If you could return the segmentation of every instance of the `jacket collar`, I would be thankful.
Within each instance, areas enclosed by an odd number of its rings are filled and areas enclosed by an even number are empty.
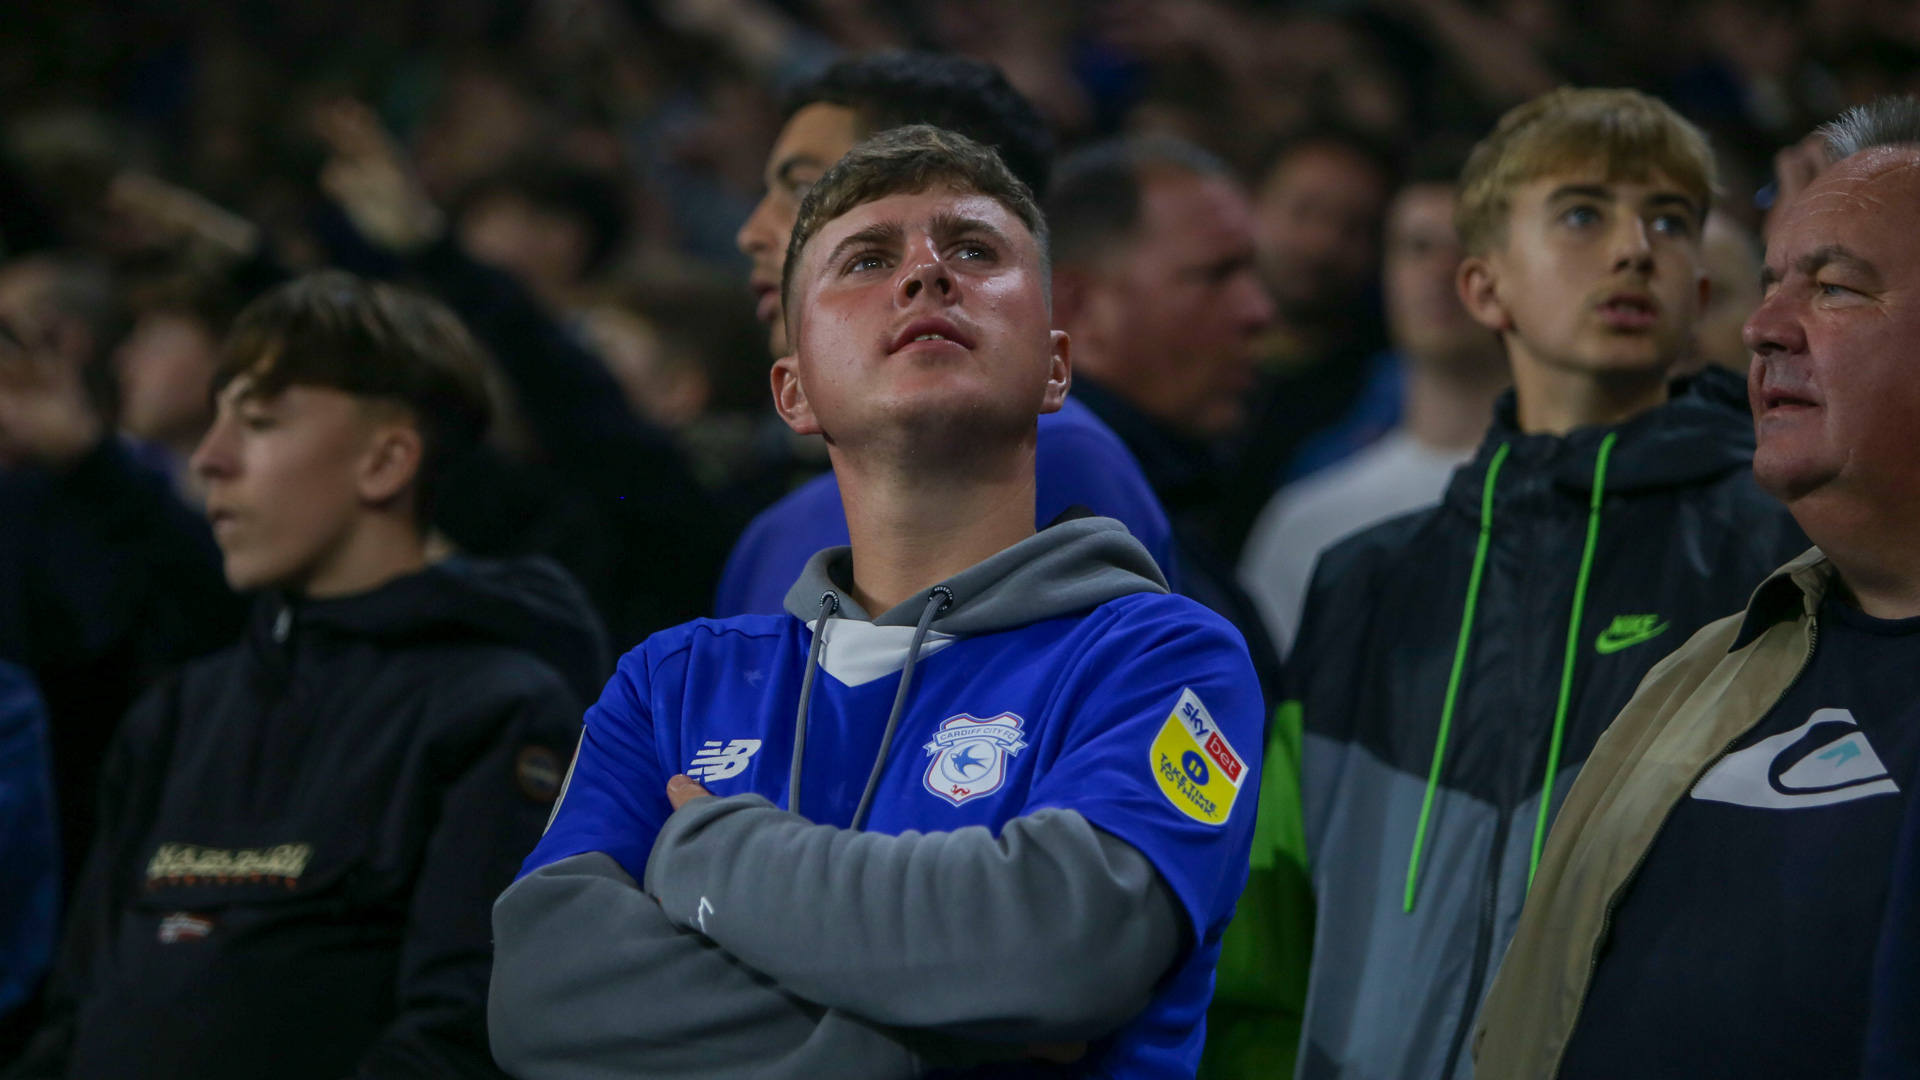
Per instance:
[[[1730,652],[1741,650],[1774,624],[1816,614],[1836,575],[1832,563],[1815,546],[1786,564],[1769,576],[1754,592]]]

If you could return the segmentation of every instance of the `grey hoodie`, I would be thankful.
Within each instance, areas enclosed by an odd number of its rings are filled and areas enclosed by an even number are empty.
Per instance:
[[[669,818],[654,843],[642,887],[607,854],[589,853],[555,861],[522,878],[495,906],[497,950],[490,1016],[494,1051],[503,1068],[529,1080],[583,1080],[590,1077],[913,1077],[931,1067],[1026,1059],[1030,1044],[1079,1043],[1112,1032],[1140,1010],[1183,949],[1186,922],[1178,902],[1142,854],[1070,810],[1051,808],[1010,820],[997,835],[983,827],[887,835],[815,824],[752,794],[694,800]],[[879,626],[915,626],[879,761],[911,689],[912,664],[930,635],[969,636],[1009,630],[1141,592],[1166,592],[1164,580],[1143,548],[1111,519],[1083,518],[1055,525],[871,619],[846,595],[852,560],[846,547],[816,554],[788,597],[788,610],[798,619],[852,618]],[[800,710],[802,732],[822,634],[815,634]],[[965,970],[964,980],[929,976]]]

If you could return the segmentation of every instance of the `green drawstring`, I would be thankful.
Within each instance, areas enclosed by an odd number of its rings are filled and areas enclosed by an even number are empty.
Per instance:
[[[1603,440],[1599,448],[1594,475],[1587,532],[1570,616],[1561,683],[1556,707],[1540,804],[1532,843],[1527,883],[1530,888],[1539,863],[1548,825],[1550,800],[1560,756],[1578,645],[1580,640],[1584,606],[1599,528],[1608,459],[1617,435],[1609,433]]]
[[[1404,911],[1413,912],[1419,863],[1442,765],[1452,717],[1469,648],[1475,611],[1491,534],[1493,503],[1497,476],[1512,444],[1502,444],[1491,460],[1483,487],[1479,535],[1468,587],[1468,593],[1444,701],[1437,738],[1410,859],[1405,889]]]

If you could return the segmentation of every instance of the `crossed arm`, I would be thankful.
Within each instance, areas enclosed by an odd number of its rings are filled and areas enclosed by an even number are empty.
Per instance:
[[[1035,1057],[1067,1060],[1138,1012],[1182,950],[1185,921],[1177,901],[1143,856],[1070,810],[1043,810],[1008,823],[997,838],[985,828],[890,836],[813,825],[753,795],[714,799],[690,779],[675,777],[668,790],[676,808],[653,847],[642,888],[607,855],[591,853],[561,860],[524,877],[495,906],[496,954],[489,1022],[497,1060],[515,1076],[551,1080],[638,1074],[681,1077],[787,1076],[908,1077],[930,1067]]]

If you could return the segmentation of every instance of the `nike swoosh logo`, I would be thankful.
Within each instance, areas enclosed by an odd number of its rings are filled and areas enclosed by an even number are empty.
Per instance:
[[[1764,809],[1792,809],[1832,805],[1901,791],[1848,710],[1827,708],[1815,711],[1805,723],[1791,731],[1769,737],[1745,749],[1725,756],[1694,785],[1693,798]],[[1792,753],[1816,725],[1835,725],[1832,735],[1803,755]]]
[[[1649,626],[1637,621],[1616,620],[1614,624],[1601,632],[1595,643],[1596,651],[1603,655],[1611,654],[1659,636],[1669,628],[1670,623],[1664,622]]]

